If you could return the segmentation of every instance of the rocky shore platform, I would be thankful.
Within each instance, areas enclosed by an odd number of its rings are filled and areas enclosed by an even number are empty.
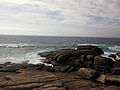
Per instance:
[[[9,62],[3,63],[5,64],[0,64],[0,90],[120,90],[120,60],[117,60],[116,57],[120,57],[120,51],[115,54],[111,54],[107,57],[101,56],[105,54],[104,53],[103,50],[96,46],[86,45],[82,45],[84,46],[79,46],[75,49],[63,49],[55,51],[45,52],[37,54],[39,55],[46,58],[42,61],[44,62],[43,64],[29,64],[27,63],[17,64]],[[45,63],[51,64],[54,66],[47,66],[44,64]]]

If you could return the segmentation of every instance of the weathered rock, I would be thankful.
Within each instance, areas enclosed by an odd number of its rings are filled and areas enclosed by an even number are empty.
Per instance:
[[[97,78],[96,81],[103,83],[107,82],[106,81],[106,79],[107,75],[102,75],[104,74],[100,75],[101,76]]]
[[[120,52],[119,50],[116,54],[120,59]]]
[[[5,76],[4,79],[9,80],[11,80],[11,76]]]
[[[43,71],[54,72],[55,71],[53,67],[49,66],[44,66],[46,67],[43,67],[42,71],[43,69]]]
[[[104,73],[109,73],[110,72],[112,67],[113,67],[113,63],[114,63],[112,59],[104,57],[99,56],[95,56],[94,61],[94,69]]]
[[[113,68],[120,67],[120,60],[117,60],[115,61],[113,66],[115,67]]]
[[[59,63],[57,61],[53,60],[52,59],[51,64],[54,66],[59,66]]]
[[[71,67],[67,65],[68,66],[64,66],[61,68],[61,72],[67,72]]]
[[[61,55],[57,58],[57,62],[63,65],[65,65],[67,61],[68,60],[69,60],[72,55],[73,57],[73,53],[66,53]]]
[[[83,78],[94,80],[98,77],[99,77],[100,74],[96,71],[89,68],[80,68],[78,72]]]
[[[103,89],[101,90],[120,90],[120,86],[108,86]]]
[[[57,73],[55,74],[59,79],[60,80],[62,81],[64,86],[66,89],[67,90],[92,90],[92,88],[101,88],[100,84],[99,84],[96,82],[86,79],[81,78],[81,76],[76,73]]]
[[[4,67],[0,69],[0,72],[15,72],[19,69],[13,66],[10,67]]]
[[[59,80],[58,79],[54,74],[48,72],[40,71],[42,72],[32,71],[23,71],[23,72],[18,74],[11,77],[11,80],[6,80],[0,83],[0,90],[65,90],[65,89],[62,82]]]
[[[112,74],[116,75],[120,75],[120,67],[116,68],[112,68],[111,73]]]
[[[46,52],[38,53],[38,55],[40,55],[42,57],[46,57],[57,54],[59,52],[55,51],[49,51],[51,52]]]
[[[120,87],[120,75],[107,75],[106,80],[107,83],[114,85],[119,85]]]
[[[76,55],[75,52],[76,54],[76,50],[74,49],[60,49],[62,50],[55,51],[45,52],[37,54],[40,55],[42,57],[46,57],[46,59],[42,62],[47,63],[55,65],[53,66],[58,65],[66,65],[65,61],[66,63],[68,59],[69,61],[69,57],[70,58],[74,55]],[[71,57],[71,55],[72,55],[72,56]]]
[[[53,67],[55,71],[56,72],[61,72],[61,68],[64,66],[55,66]]]
[[[89,60],[94,61],[94,57],[96,56],[92,55],[88,55],[86,56],[87,60]]]
[[[96,46],[88,45],[80,45],[82,46],[78,46],[77,49],[81,54],[93,55],[97,55],[104,54],[103,50]]]
[[[112,59],[100,56],[95,56],[94,63],[95,65],[106,66],[113,66],[113,60]]]

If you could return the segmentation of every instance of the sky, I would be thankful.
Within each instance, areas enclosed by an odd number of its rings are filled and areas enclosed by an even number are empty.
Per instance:
[[[51,36],[68,36],[97,37],[120,37],[120,0],[0,0],[0,34],[19,35],[32,35]]]

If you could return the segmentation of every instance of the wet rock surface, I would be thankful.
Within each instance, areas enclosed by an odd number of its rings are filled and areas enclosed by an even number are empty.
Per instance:
[[[83,46],[76,47],[78,48],[76,49],[64,49],[56,51],[47,52],[39,53],[40,57],[45,57],[44,63],[45,62],[54,66],[47,66],[44,64],[29,64],[25,63],[21,64],[16,64],[8,62],[0,65],[0,90],[120,90],[120,70],[119,61],[115,61],[115,62],[111,59],[106,57],[102,57],[101,54],[105,53],[99,48],[95,46],[87,45]],[[108,56],[111,57],[115,57],[112,55]]]

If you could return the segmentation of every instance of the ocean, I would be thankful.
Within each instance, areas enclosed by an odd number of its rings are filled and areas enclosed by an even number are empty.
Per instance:
[[[27,63],[38,64],[36,63],[41,63],[41,57],[37,55],[38,53],[43,52],[57,50],[65,48],[75,48],[79,45],[89,44],[91,45],[95,45],[103,49],[106,54],[115,53],[118,51],[120,51],[120,38],[106,38],[88,37],[66,37],[48,36],[31,36],[9,35],[0,35],[0,62],[1,64],[7,62],[11,61],[13,63],[21,63],[26,61],[30,61]]]

